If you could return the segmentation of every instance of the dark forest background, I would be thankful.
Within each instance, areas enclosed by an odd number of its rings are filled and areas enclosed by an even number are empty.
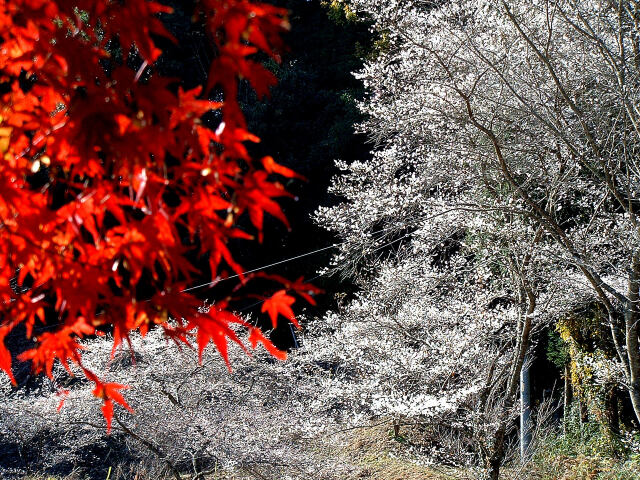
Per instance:
[[[274,218],[265,218],[265,234],[263,243],[238,241],[233,247],[234,256],[247,271],[333,245],[336,240],[329,232],[314,224],[311,215],[321,205],[328,206],[338,201],[327,192],[331,178],[336,172],[334,159],[348,161],[367,158],[369,148],[365,137],[355,133],[354,127],[362,118],[355,104],[365,96],[363,86],[351,73],[361,68],[363,59],[372,48],[372,36],[367,22],[357,21],[339,4],[318,0],[278,0],[270,3],[289,9],[290,32],[286,36],[288,51],[283,54],[281,64],[265,59],[266,66],[279,78],[268,99],[258,99],[248,84],[240,86],[240,100],[250,130],[261,138],[261,142],[250,149],[256,158],[271,154],[278,162],[306,177],[308,181],[290,180],[284,186],[296,199],[283,198],[280,203],[291,225],[291,231]],[[178,40],[177,44],[166,43],[159,67],[163,75],[180,78],[185,88],[206,82],[207,68],[215,52],[211,51],[203,30],[191,22],[191,2],[170,2],[176,11],[164,20]],[[318,253],[271,267],[265,272],[279,274],[293,280],[303,275],[326,292],[317,298],[318,306],[303,306],[304,312],[311,316],[324,312],[334,304],[334,292],[352,289],[337,277],[316,275],[318,270],[327,265],[333,252],[329,249]],[[283,348],[292,346],[294,341],[290,327],[282,322],[271,338]],[[204,288],[197,293],[204,299],[214,299],[220,293]],[[250,312],[259,310],[260,305],[249,299],[243,309]],[[219,119],[209,118],[214,127]],[[206,259],[194,260],[206,266]],[[303,302],[297,304],[299,312]]]

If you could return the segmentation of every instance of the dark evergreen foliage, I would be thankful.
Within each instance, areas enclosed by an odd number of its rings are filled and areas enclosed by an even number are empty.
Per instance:
[[[330,180],[335,173],[334,160],[339,159],[346,161],[366,158],[369,150],[365,136],[354,133],[354,125],[362,119],[355,102],[364,98],[363,85],[351,75],[362,66],[364,54],[371,50],[373,38],[367,23],[349,19],[341,9],[320,1],[281,0],[275,3],[290,10],[291,30],[286,39],[290,52],[285,55],[281,64],[270,64],[279,81],[267,101],[258,101],[248,87],[244,95],[244,109],[251,130],[264,140],[257,146],[258,154],[271,155],[280,163],[290,167],[307,178],[308,182],[293,181],[285,187],[298,198],[284,203],[284,210],[292,225],[291,233],[275,221],[269,223],[269,227],[279,232],[265,236],[265,245],[244,253],[243,265],[250,267],[259,266],[328,246],[337,241],[330,233],[314,224],[311,215],[319,205],[330,205],[334,201],[327,192]],[[307,278],[313,278],[318,270],[327,264],[332,251],[326,251],[268,270],[294,279],[303,274]],[[313,281],[327,292],[319,299],[318,311],[323,311],[333,304],[334,291],[349,289],[349,285],[337,285],[338,279],[321,277]],[[291,341],[288,328],[275,334],[274,341],[286,345]]]

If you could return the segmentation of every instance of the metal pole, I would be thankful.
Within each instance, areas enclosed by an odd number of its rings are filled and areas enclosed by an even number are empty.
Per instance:
[[[520,377],[520,400],[520,450],[522,464],[527,462],[530,452],[529,450],[532,438],[531,419],[531,408],[530,359],[528,354],[523,364]]]

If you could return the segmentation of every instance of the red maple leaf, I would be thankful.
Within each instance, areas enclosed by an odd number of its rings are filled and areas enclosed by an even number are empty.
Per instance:
[[[296,327],[300,327],[290,306],[295,302],[295,298],[289,295],[287,295],[286,290],[283,289],[276,292],[269,298],[265,300],[261,308],[262,313],[267,312],[271,320],[273,328],[276,328],[278,315],[282,315],[293,323]]]
[[[4,371],[9,377],[13,385],[16,385],[16,381],[11,368],[12,361],[11,358],[11,354],[5,345],[4,341],[6,336],[10,331],[11,329],[9,325],[4,326],[0,327],[0,369]]]
[[[107,433],[110,433],[113,414],[113,402],[118,403],[132,413],[133,413],[133,409],[128,404],[122,395],[119,390],[130,388],[128,386],[115,383],[102,383],[95,377],[96,386],[92,392],[94,396],[103,400],[102,411],[107,423]]]
[[[267,351],[274,357],[284,361],[287,357],[286,351],[280,350],[267,338],[265,336],[260,329],[251,326],[248,340],[254,349],[256,348],[258,343],[262,343]]]
[[[266,156],[261,159],[264,169],[269,173],[276,173],[288,178],[297,178],[302,180],[306,180],[305,177],[297,173],[291,169],[283,166],[275,162],[275,160],[270,156]]]

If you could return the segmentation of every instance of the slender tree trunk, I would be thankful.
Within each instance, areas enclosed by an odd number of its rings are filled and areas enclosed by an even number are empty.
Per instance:
[[[637,420],[640,422],[640,383],[638,379],[638,375],[637,374],[632,377],[631,384],[629,388],[629,392],[632,405]]]
[[[582,425],[588,422],[588,416],[589,418],[587,405],[585,402],[584,396],[580,396],[579,402],[580,424],[582,429]]]
[[[530,343],[530,336],[532,325],[532,319],[536,304],[536,300],[532,291],[525,287],[524,289],[528,300],[527,310],[525,315],[519,326],[520,335],[517,343],[514,361],[510,375],[505,398],[505,402],[502,408],[502,417],[498,426],[494,433],[492,443],[489,454],[485,460],[488,475],[490,480],[499,480],[500,469],[505,457],[506,435],[510,421],[510,417],[509,413],[513,408],[520,383],[520,377]]]
[[[618,400],[618,396],[616,390],[616,386],[613,384],[609,384],[607,390],[605,400],[605,407],[604,411],[607,424],[607,431],[610,436],[615,437],[620,434],[619,423]]]
[[[490,480],[499,480],[499,475],[505,452],[505,440],[507,425],[503,420],[494,434],[494,445],[492,453],[487,462],[488,474]]]
[[[625,336],[627,350],[629,379],[629,392],[632,405],[637,419],[640,423],[640,355],[638,337],[638,323],[640,320],[640,310],[639,306],[640,296],[639,292],[640,274],[640,252],[637,248],[633,253],[632,260],[631,271],[629,275],[628,286],[628,298],[625,315]]]

